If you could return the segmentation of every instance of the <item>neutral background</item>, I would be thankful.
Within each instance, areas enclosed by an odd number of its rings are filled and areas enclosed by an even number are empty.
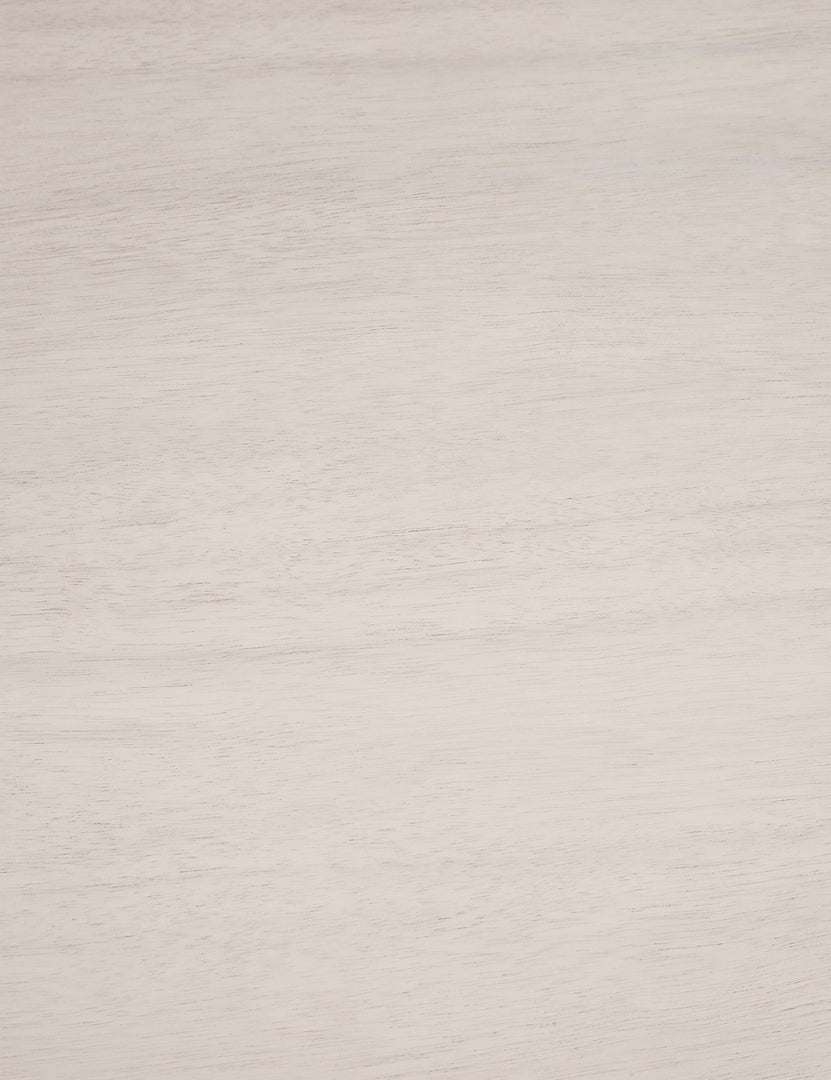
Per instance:
[[[826,0],[404,2],[373,0],[5,0],[0,7],[2,330],[2,871],[0,1073],[11,1080],[426,1080],[800,1080],[827,1077],[831,1052],[831,399],[829,284],[831,277],[831,21]]]

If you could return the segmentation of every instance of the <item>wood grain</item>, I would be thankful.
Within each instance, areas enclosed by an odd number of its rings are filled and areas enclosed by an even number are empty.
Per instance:
[[[831,26],[825,2],[699,3],[388,2],[7,0],[0,10],[3,199],[0,604],[3,800],[0,1072],[11,1080],[309,1080],[506,1080],[804,1080],[826,1076],[829,1061],[831,652],[829,349]]]

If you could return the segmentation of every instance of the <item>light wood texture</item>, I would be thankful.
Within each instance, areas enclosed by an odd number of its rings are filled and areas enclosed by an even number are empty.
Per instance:
[[[826,2],[477,3],[6,0],[0,8],[2,135],[2,674],[3,833],[0,1073],[13,1080],[809,1080],[829,1070],[831,649],[829,356],[831,29]]]

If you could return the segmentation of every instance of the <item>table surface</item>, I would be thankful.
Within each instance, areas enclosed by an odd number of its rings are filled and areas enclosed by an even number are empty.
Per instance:
[[[831,19],[826,1],[426,2],[6,0],[0,11],[2,190],[0,489],[3,872],[0,876],[0,1071],[11,1080],[507,1080],[804,1080],[826,1076],[831,1053],[831,723],[831,375],[829,367]]]

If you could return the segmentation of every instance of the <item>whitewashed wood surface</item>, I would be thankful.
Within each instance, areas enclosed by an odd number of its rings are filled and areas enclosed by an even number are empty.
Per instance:
[[[0,7],[2,443],[2,807],[0,1074],[10,1080],[425,1080],[803,1080],[827,1077],[831,1055],[831,489],[831,216],[831,18],[826,0],[412,2],[289,0],[5,0]]]

